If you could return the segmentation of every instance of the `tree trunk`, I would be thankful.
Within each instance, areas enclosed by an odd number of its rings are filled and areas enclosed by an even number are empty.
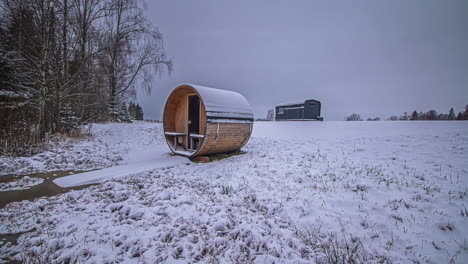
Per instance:
[[[44,0],[41,2],[42,16],[41,37],[42,47],[41,51],[40,74],[40,86],[39,109],[39,138],[43,139],[45,135],[49,130],[49,125],[47,113],[47,105],[48,83],[48,73],[49,67],[48,62],[50,43],[51,19],[51,12],[50,8],[51,4],[51,0]]]

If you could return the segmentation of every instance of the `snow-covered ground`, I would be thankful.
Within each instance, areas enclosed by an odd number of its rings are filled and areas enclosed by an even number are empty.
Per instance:
[[[138,263],[170,262],[181,263],[200,261],[208,262],[267,263],[328,263],[338,259],[356,259],[360,262],[392,262],[467,263],[468,257],[468,122],[259,122],[255,124],[253,136],[244,149],[245,154],[206,164],[186,163],[142,172],[87,188],[48,198],[12,203],[0,210],[0,235],[33,230],[19,237],[17,246],[8,243],[0,246],[0,256],[13,256],[25,262],[39,261],[46,263],[74,262],[105,263],[119,262]],[[57,151],[27,159],[1,159],[9,169],[26,160],[32,169],[51,170],[55,168],[83,169],[129,163],[150,149],[168,150],[163,138],[160,124],[139,122],[134,124],[107,124],[94,126],[95,138],[79,142],[57,143]]]
[[[54,138],[48,145],[48,151],[36,155],[31,157],[13,158],[0,156],[0,175],[13,174],[26,174],[34,172],[73,170],[88,170],[109,167],[118,164],[126,164],[125,159],[131,159],[127,153],[132,152],[130,156],[138,155],[139,151],[143,149],[146,150],[151,146],[153,147],[164,148],[163,139],[160,135],[163,126],[153,123],[138,122],[131,124],[120,124],[116,123],[104,124],[92,124],[92,131],[94,137],[82,139],[66,138]]]

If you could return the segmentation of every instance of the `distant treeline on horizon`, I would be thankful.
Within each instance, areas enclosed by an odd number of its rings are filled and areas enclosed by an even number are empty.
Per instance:
[[[456,115],[452,106],[448,113],[439,113],[435,110],[431,110],[424,112],[413,111],[411,115],[408,115],[408,112],[404,112],[402,116],[392,116],[387,119],[391,121],[402,120],[468,120],[468,105],[466,105],[464,112],[460,112]],[[344,119],[347,121],[364,121],[359,114],[354,113]],[[367,121],[379,121],[382,119],[379,117],[372,118],[368,118]]]

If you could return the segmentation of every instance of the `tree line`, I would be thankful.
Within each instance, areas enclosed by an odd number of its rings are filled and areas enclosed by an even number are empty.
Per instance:
[[[138,104],[134,104],[136,103],[131,102],[128,107],[128,112],[131,118],[135,120],[143,120],[144,116],[143,110],[141,106]]]
[[[391,120],[468,120],[468,105],[466,105],[464,111],[462,112],[460,111],[457,115],[452,107],[448,113],[439,113],[435,110],[430,110],[426,112],[422,112],[414,111],[409,116],[407,112],[402,113],[404,114],[400,116],[392,116],[388,119]]]
[[[421,112],[413,111],[413,112],[409,117],[405,114],[399,119],[404,120],[468,120],[468,105],[466,105],[465,108],[464,112],[459,112],[457,115],[452,107],[448,113],[439,113],[435,110],[430,110],[427,112]]]
[[[118,114],[124,106],[135,97],[137,88],[143,88],[146,92],[151,92],[151,81],[154,74],[172,70],[172,61],[165,56],[161,34],[145,16],[143,2],[138,0],[114,0],[110,1],[92,0],[0,0],[0,139],[2,147],[21,142],[26,144],[41,140],[48,134],[71,130],[70,124],[86,122],[115,120],[121,118]]]
[[[407,112],[405,112],[400,116],[392,116],[387,119],[392,121],[401,120],[468,120],[468,105],[466,105],[464,111],[456,114],[453,108],[450,109],[448,113],[439,113],[435,110],[430,110],[426,112],[422,112],[414,111],[409,116]],[[363,120],[359,114],[354,113],[344,119],[347,121],[361,121]],[[368,118],[367,121],[378,121],[382,120],[378,117],[373,118]]]

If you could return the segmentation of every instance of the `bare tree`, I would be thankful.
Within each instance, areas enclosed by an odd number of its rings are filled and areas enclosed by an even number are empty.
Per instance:
[[[438,118],[438,114],[436,110],[429,110],[426,115],[426,119],[429,120],[437,120]]]
[[[360,115],[355,113],[352,114],[344,119],[347,121],[362,121],[362,119]]]
[[[404,112],[402,116],[399,117],[399,120],[409,120],[410,119],[407,112]]]
[[[162,36],[160,32],[150,24],[144,15],[138,1],[124,0],[117,0],[108,3],[105,25],[107,34],[105,38],[106,47],[102,61],[108,80],[109,105],[112,110],[118,105],[119,97],[125,93],[134,95],[137,86],[143,86],[149,94],[151,91],[151,80],[154,72],[162,72],[165,68],[170,72],[172,69],[172,61],[167,59],[163,49]]]
[[[454,107],[450,108],[448,115],[448,120],[455,120],[456,118],[456,116],[453,108]]]
[[[270,120],[271,121],[275,119],[274,114],[274,109],[269,109],[267,113],[267,115],[266,120]]]

